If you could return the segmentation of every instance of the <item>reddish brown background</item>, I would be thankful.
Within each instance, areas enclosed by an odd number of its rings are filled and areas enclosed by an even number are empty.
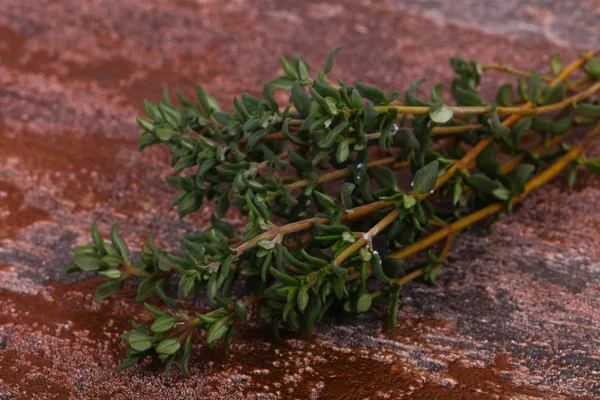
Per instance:
[[[312,337],[298,337],[289,331],[278,342],[259,324],[246,326],[237,333],[230,356],[198,346],[192,360],[193,379],[183,381],[177,371],[167,380],[156,365],[146,364],[119,374],[113,371],[125,352],[117,334],[128,328],[131,313],[142,308],[132,303],[132,289],[97,306],[90,301],[96,283],[64,275],[72,246],[86,242],[90,223],[97,219],[104,234],[118,221],[127,240],[137,248],[151,231],[164,248],[176,246],[178,234],[204,228],[211,209],[181,222],[168,207],[174,192],[162,180],[170,172],[165,152],[154,149],[137,154],[134,116],[140,113],[143,98],[157,100],[163,87],[183,89],[190,97],[198,80],[228,108],[232,97],[244,90],[259,95],[264,81],[280,72],[277,57],[298,52],[317,68],[334,45],[344,45],[333,70],[345,79],[371,82],[393,90],[404,90],[412,79],[425,75],[430,83],[449,79],[448,56],[457,55],[486,62],[499,61],[526,69],[545,68],[549,55],[558,50],[566,61],[600,44],[600,1],[508,1],[250,1],[180,0],[161,3],[154,1],[0,0],[0,399],[275,399],[279,398],[346,399],[555,399],[600,397],[600,200],[599,179],[583,174],[576,190],[568,194],[557,181],[527,199],[512,217],[502,217],[489,236],[479,229],[458,239],[436,288],[413,284],[404,288],[397,330],[388,330],[384,311],[366,315],[344,327],[327,320]],[[485,87],[491,88],[501,76],[493,75]]]

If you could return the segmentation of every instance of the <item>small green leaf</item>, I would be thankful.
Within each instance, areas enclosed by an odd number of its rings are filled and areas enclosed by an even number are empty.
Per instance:
[[[170,355],[163,354],[159,354],[159,360],[163,362],[164,363],[165,375],[167,378],[171,375],[170,374],[173,364],[175,357]]]
[[[413,189],[414,193],[418,195],[428,193],[434,190],[436,185],[438,176],[439,168],[439,164],[437,160],[436,160],[426,165],[417,171],[414,176],[414,180]]]
[[[529,100],[528,95],[528,80],[524,77],[520,77],[518,83],[518,91],[520,96],[523,100],[527,101]]]
[[[560,102],[564,99],[566,91],[566,87],[561,81],[557,84],[546,92],[543,100],[542,105],[548,105]]]
[[[96,256],[96,248],[93,246],[77,246],[72,248],[72,252],[77,256],[81,256],[85,255],[90,256]],[[106,262],[105,257],[104,256],[102,260]]]
[[[136,120],[140,126],[141,127],[146,131],[152,132],[154,129],[154,124],[147,120],[139,117],[137,117]]]
[[[418,78],[411,82],[405,94],[405,101],[407,105],[412,106],[429,106],[429,103],[420,100],[415,97],[415,93],[420,85],[424,80],[423,78]]]
[[[585,67],[585,72],[590,76],[595,79],[596,79],[600,78],[600,58],[596,57],[593,57],[588,60]]]
[[[202,203],[202,197],[195,194],[197,193],[190,192],[185,195],[181,200],[178,209],[178,213],[181,218],[185,216],[198,210]]]
[[[192,345],[191,341],[192,335],[188,335],[184,344],[184,348],[180,360],[180,368],[183,374],[186,378],[190,378],[189,361],[192,349]]]
[[[470,107],[481,106],[485,105],[484,101],[472,90],[463,89],[462,87],[456,87],[454,93],[454,97],[456,101],[459,106],[466,106]]]
[[[452,189],[452,203],[455,207],[458,203],[462,194],[462,183],[460,179],[457,179],[454,183]]]
[[[432,107],[429,113],[431,120],[437,123],[445,123],[451,120],[454,114],[454,112],[452,108],[446,106],[442,103],[437,107]]]
[[[506,83],[500,87],[497,93],[496,98],[496,103],[501,106],[509,107],[514,105],[513,92],[513,87],[511,83]]]
[[[367,311],[371,308],[372,301],[372,297],[371,295],[367,293],[360,296],[357,301],[356,308],[356,312],[359,313],[363,313]]]
[[[344,120],[338,124],[326,135],[325,139],[319,142],[319,147],[327,148],[333,145],[337,137],[349,127],[349,120]]]
[[[318,317],[322,306],[320,296],[311,296],[309,302],[308,306],[306,309],[305,313],[306,331],[311,332]]]
[[[98,274],[112,280],[116,280],[120,279],[122,274],[120,270],[116,269],[107,269],[109,270],[99,271]]]
[[[345,209],[349,209],[353,208],[352,192],[356,189],[356,185],[350,182],[345,182],[342,186],[341,194],[342,204],[343,205]]]
[[[154,307],[147,303],[144,303],[145,308],[156,317],[160,317],[166,315],[168,314]]]
[[[201,105],[204,112],[204,115],[209,116],[215,111],[209,99],[209,97],[201,85],[202,84],[198,84],[197,87],[197,94]]]
[[[94,271],[98,270],[106,265],[101,259],[91,256],[82,256],[76,256],[73,262],[83,271],[87,272]]]
[[[300,283],[298,279],[284,272],[277,270],[276,268],[270,267],[269,272],[279,281],[289,286],[298,286],[299,284]]]
[[[300,59],[299,58],[297,68],[299,76],[299,78],[303,81],[309,81],[310,77],[309,73],[310,69],[309,65],[304,60]]]
[[[527,181],[535,169],[535,166],[528,164],[521,164],[512,171],[510,175],[513,187],[516,193],[523,193],[525,189],[525,185]]]
[[[334,116],[338,114],[337,106],[336,103],[335,99],[334,99],[330,97],[325,97],[324,100],[326,109],[329,114]]]
[[[467,177],[466,180],[468,185],[474,189],[483,192],[481,193],[486,193],[491,194],[492,192],[500,187],[499,183],[484,175],[480,174],[476,174]]]
[[[476,161],[476,165],[478,169],[487,174],[493,176],[497,175],[499,172],[499,165],[497,160],[495,144],[492,142],[477,156]]]
[[[278,104],[273,94],[273,90],[270,84],[268,83],[264,85],[263,90],[263,96],[268,106],[268,107],[271,111],[278,112],[279,108]]]
[[[420,147],[420,143],[413,132],[410,129],[402,127],[404,128],[399,128],[394,137],[394,142],[398,145],[404,148],[411,149],[417,149]]]
[[[333,66],[333,64],[334,58],[337,52],[342,49],[342,46],[337,46],[330,51],[327,57],[326,66],[325,64],[324,74],[328,74],[331,70]]]
[[[207,296],[210,301],[214,301],[216,295],[218,290],[217,275],[216,273],[212,273],[207,283],[206,290]]]
[[[262,239],[257,242],[257,245],[265,250],[271,250],[275,248],[275,244],[273,241],[266,239]]]
[[[362,111],[364,108],[364,104],[362,100],[362,98],[359,92],[355,89],[353,89],[352,92],[351,101],[351,105],[352,109],[358,111]]]
[[[211,325],[208,331],[206,339],[208,344],[211,345],[217,340],[221,338],[227,332],[228,326],[229,318],[221,318]]]
[[[214,112],[212,116],[216,122],[222,125],[226,125],[231,121],[232,115],[231,113],[225,112]],[[291,88],[291,83],[290,86]]]
[[[234,303],[234,309],[239,318],[243,320],[249,320],[250,318],[250,314],[247,309],[245,305],[243,300],[239,300]]]
[[[550,131],[551,132],[557,135],[560,135],[565,133],[570,129],[574,122],[574,118],[572,115],[568,115],[564,117],[557,120],[558,121],[553,121]]]
[[[492,191],[492,195],[498,199],[498,200],[505,201],[509,200],[509,199],[512,194],[512,192],[502,186],[500,186]]]
[[[315,190],[313,193],[317,199],[320,206],[321,205],[323,208],[331,210],[335,210],[339,209],[339,206],[335,198],[332,197],[321,192]]]
[[[126,244],[123,240],[119,234],[118,229],[118,225],[114,224],[111,230],[111,241],[113,245],[118,252],[126,261],[129,255],[129,250]]]
[[[373,258],[373,254],[369,248],[370,247],[365,246],[361,248],[359,252],[360,257],[363,261],[368,262]]]
[[[105,254],[104,243],[104,242],[98,230],[96,222],[94,222],[91,229],[92,239],[95,246],[100,253],[101,254]]]
[[[410,209],[414,206],[416,205],[417,201],[413,196],[408,195],[404,195],[402,198],[402,204],[405,209]]]
[[[373,270],[373,273],[376,279],[383,282],[388,283],[392,282],[392,279],[387,276],[384,272],[382,266],[382,261],[380,256],[378,252],[373,252],[371,261],[371,265]]]
[[[165,286],[166,279],[164,278],[158,281],[155,286],[155,290],[157,294],[166,305],[170,308],[176,311],[178,310],[178,306],[176,302],[169,296],[165,293],[164,284]]]
[[[129,346],[134,350],[141,352],[148,350],[152,347],[152,338],[146,334],[142,332],[138,331],[134,331],[129,335],[128,340]]]
[[[431,97],[432,101],[434,104],[439,103],[443,103],[442,93],[443,89],[443,85],[441,84],[442,83],[434,85],[431,89]]]
[[[340,279],[345,280],[348,274],[348,270],[344,268],[340,267],[336,265],[332,265],[332,270]]]
[[[349,157],[350,151],[350,144],[349,140],[343,140],[339,142],[339,143],[336,150],[336,158],[337,162],[342,163],[346,161]]]
[[[280,59],[283,68],[287,76],[294,79],[298,79],[299,78],[296,70],[292,64],[283,56],[281,56]]]
[[[580,116],[594,118],[600,118],[600,105],[595,105],[587,103],[584,103],[577,105],[575,109],[576,114]]]
[[[287,76],[280,76],[278,77],[273,79],[268,82],[269,85],[277,89],[284,90],[290,90],[292,87],[295,80],[294,78],[291,78]]]
[[[521,119],[512,127],[511,131],[511,135],[513,139],[515,145],[519,146],[522,134],[526,132],[531,128],[532,124],[532,117],[526,117]]]
[[[174,266],[173,262],[169,259],[167,255],[161,252],[158,256],[158,268],[162,271],[169,272]]]
[[[171,355],[175,354],[180,349],[181,345],[181,344],[178,339],[174,338],[170,338],[164,340],[160,342],[156,348],[156,351],[158,354]]]
[[[383,166],[378,165],[374,165],[369,171],[370,175],[375,178],[377,182],[382,188],[391,189],[397,191],[398,188],[397,183],[397,177],[395,173],[390,168]]]
[[[139,363],[140,357],[138,356],[130,356],[122,362],[117,366],[117,372],[120,372],[135,365]]]
[[[294,82],[292,86],[291,100],[294,105],[296,109],[302,116],[304,118],[308,117],[311,109],[311,99],[306,93],[304,89],[298,82]]]
[[[373,102],[376,105],[386,105],[390,102],[385,92],[378,88],[371,86],[365,85],[359,82],[356,84],[356,88],[362,96]]]
[[[196,280],[196,278],[193,274],[192,276],[188,276],[184,277],[180,280],[179,286],[180,292],[183,296],[183,298],[187,298],[188,297],[195,286]]]
[[[342,102],[342,97],[339,89],[335,88],[331,86],[326,83],[319,80],[314,80],[311,89],[311,94],[313,95],[313,99],[322,105],[322,98],[330,97],[335,100],[335,102]],[[321,97],[321,99],[318,98]]]
[[[495,137],[503,137],[511,133],[511,129],[502,124],[497,113],[492,113],[488,119],[488,122],[490,126],[491,134]]]
[[[159,333],[167,331],[172,328],[175,323],[177,320],[174,316],[170,315],[163,315],[155,320],[151,326],[151,330],[157,333]]]
[[[93,299],[94,302],[100,302],[113,294],[117,293],[120,290],[122,282],[117,280],[110,280],[105,282],[96,288]]]
[[[165,142],[170,140],[175,134],[176,133],[173,129],[169,128],[159,128],[157,129],[156,130],[156,135],[160,140],[165,141]]]
[[[138,286],[138,292],[136,297],[136,301],[141,301],[152,295],[155,291],[156,283],[160,280],[160,276],[155,272],[143,279]]]
[[[312,171],[313,167],[311,162],[297,153],[289,146],[287,150],[289,156],[290,162],[299,173]]]
[[[356,240],[355,236],[350,232],[343,232],[342,236],[342,240],[349,243],[354,243]]]
[[[297,300],[298,308],[301,312],[304,312],[308,304],[309,298],[308,290],[308,286],[304,285],[303,285],[298,292],[297,296]]]
[[[112,267],[116,267],[120,266],[123,262],[123,258],[119,256],[115,255],[110,255],[110,254],[102,257],[102,261],[106,263],[108,266]]]

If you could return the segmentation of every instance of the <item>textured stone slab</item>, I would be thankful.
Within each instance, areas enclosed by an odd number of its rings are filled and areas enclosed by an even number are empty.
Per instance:
[[[457,55],[486,62],[499,61],[526,69],[543,68],[551,52],[560,51],[565,60],[598,43],[597,1],[581,1],[565,10],[564,2],[388,2],[352,0],[337,2],[265,1],[258,2],[178,1],[163,3],[143,1],[28,1],[0,0],[0,319],[0,399],[103,399],[274,398],[539,399],[594,398],[600,395],[599,329],[600,181],[587,175],[572,194],[553,183],[526,200],[511,217],[502,217],[488,236],[480,229],[459,238],[435,288],[412,283],[403,290],[398,329],[388,330],[384,308],[340,327],[327,320],[312,337],[300,337],[288,331],[279,342],[260,324],[250,324],[239,331],[228,356],[198,346],[192,359],[192,380],[182,380],[177,373],[167,380],[156,365],[145,364],[122,373],[113,370],[126,351],[117,335],[129,327],[130,314],[141,307],[132,302],[132,288],[100,305],[91,304],[91,294],[96,284],[63,274],[73,245],[85,243],[93,219],[106,234],[113,222],[120,222],[123,235],[137,248],[151,231],[162,248],[174,248],[179,234],[204,228],[211,208],[182,222],[167,208],[174,193],[162,179],[170,172],[166,152],[155,148],[140,154],[135,150],[137,131],[132,115],[140,114],[142,98],[158,99],[162,88],[181,89],[191,97],[197,80],[225,104],[242,91],[260,95],[263,81],[280,73],[276,57],[296,51],[318,66],[332,46],[344,44],[333,71],[341,77],[375,83],[396,90],[405,90],[412,79],[428,75],[428,85],[451,78],[447,57]],[[484,88],[487,93],[500,76],[492,74]]]

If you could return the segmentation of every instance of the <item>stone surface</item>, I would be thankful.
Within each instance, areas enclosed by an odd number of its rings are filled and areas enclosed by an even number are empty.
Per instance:
[[[286,332],[279,342],[259,323],[243,327],[234,339],[230,356],[198,346],[192,358],[192,379],[183,381],[177,372],[167,379],[156,365],[146,364],[119,374],[113,370],[126,351],[117,335],[129,327],[130,314],[142,309],[132,301],[133,287],[97,306],[90,299],[97,282],[63,274],[73,245],[88,242],[89,225],[96,219],[105,235],[113,222],[120,222],[123,235],[137,248],[151,231],[163,248],[175,247],[179,234],[204,228],[211,208],[181,222],[168,207],[174,193],[162,179],[168,174],[167,153],[157,148],[137,153],[135,115],[140,113],[143,98],[157,100],[163,87],[182,90],[191,97],[198,80],[225,105],[242,90],[260,96],[263,81],[279,73],[278,55],[298,52],[314,65],[321,65],[331,46],[345,45],[336,62],[333,75],[379,84],[394,90],[405,90],[412,79],[428,75],[430,83],[448,80],[452,75],[447,62],[448,56],[476,57],[482,62],[500,61],[525,69],[544,68],[550,54],[558,50],[566,61],[599,42],[598,0],[581,1],[568,7],[557,1],[460,2],[347,0],[334,2],[178,0],[161,4],[155,1],[30,1],[0,0],[0,319],[0,399],[186,399],[190,398],[437,399],[540,399],[595,398],[600,396],[600,299],[600,182],[585,174],[572,194],[554,182],[531,196],[509,217],[503,216],[489,235],[479,229],[458,238],[436,288],[411,283],[403,289],[398,329],[387,329],[384,309],[341,326],[326,320],[310,338]],[[484,89],[488,95],[500,76],[491,74]]]

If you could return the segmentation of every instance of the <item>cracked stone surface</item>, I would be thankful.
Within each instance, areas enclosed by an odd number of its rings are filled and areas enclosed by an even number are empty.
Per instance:
[[[557,180],[532,195],[509,215],[501,217],[489,234],[479,227],[457,239],[435,288],[414,282],[403,287],[397,329],[388,329],[385,308],[340,325],[326,319],[310,337],[287,331],[277,341],[261,323],[250,323],[236,332],[229,356],[197,345],[191,363],[192,379],[183,380],[177,371],[165,379],[159,366],[147,363],[118,374],[114,369],[126,352],[118,334],[130,328],[131,313],[141,313],[143,307],[133,302],[133,286],[98,305],[90,300],[98,281],[64,274],[72,246],[88,242],[89,226],[96,219],[104,235],[116,221],[129,244],[138,249],[150,232],[162,248],[175,248],[179,234],[206,228],[211,206],[182,221],[168,208],[174,192],[163,180],[170,172],[167,153],[162,148],[136,152],[137,128],[133,117],[142,112],[142,99],[158,100],[163,88],[180,89],[191,98],[197,81],[229,108],[231,98],[243,91],[260,96],[263,82],[279,73],[278,55],[299,53],[315,66],[323,64],[330,47],[342,44],[332,75],[373,83],[394,90],[405,90],[413,79],[427,75],[429,85],[452,77],[447,58],[453,55],[478,58],[482,63],[501,61],[527,70],[544,69],[553,51],[569,61],[600,43],[599,0],[567,1],[366,1],[234,1],[200,0],[154,1],[0,0],[0,313],[0,399],[401,399],[593,399],[600,396],[600,179],[583,174],[571,193]],[[492,87],[507,77],[494,73],[485,79],[484,94],[493,97]]]

